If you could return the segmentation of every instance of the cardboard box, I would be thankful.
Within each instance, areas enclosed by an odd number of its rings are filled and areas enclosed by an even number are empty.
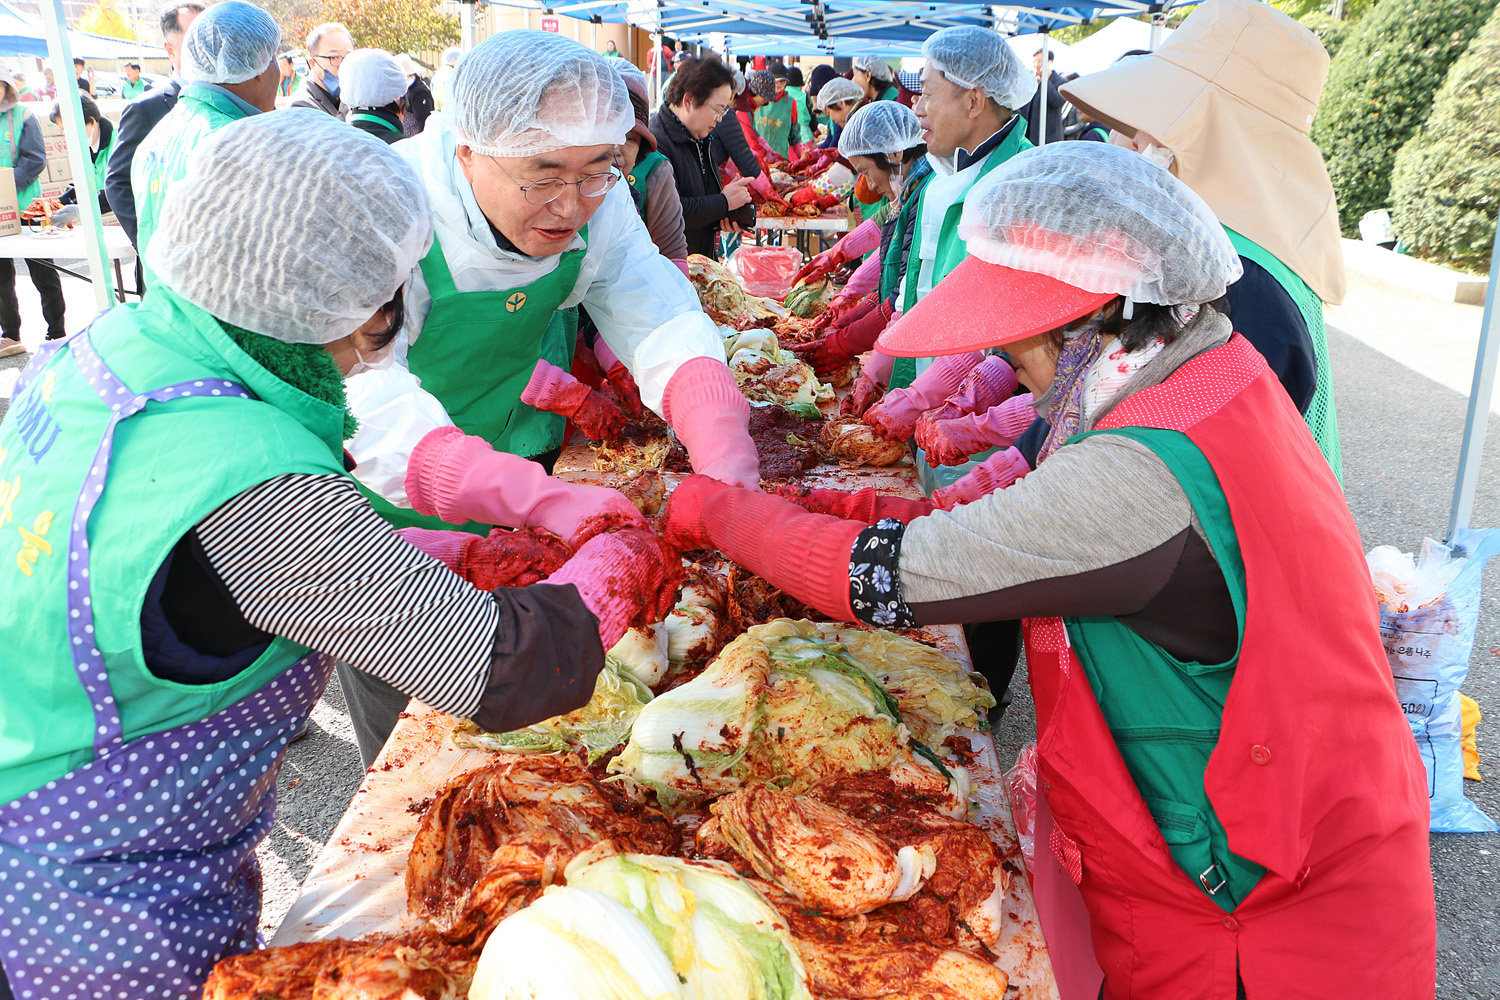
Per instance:
[[[13,172],[11,169],[0,169],[0,237],[20,234],[22,229]]]
[[[72,182],[71,168],[67,156],[63,155],[54,157],[49,155],[45,169],[39,177],[41,184],[40,197],[57,198]]]

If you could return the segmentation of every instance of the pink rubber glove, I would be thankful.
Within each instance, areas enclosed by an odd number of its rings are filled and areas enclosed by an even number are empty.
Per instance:
[[[895,360],[893,356],[884,354],[875,347],[863,364],[863,372],[882,387],[889,386],[893,372]],[[898,311],[892,318],[892,322],[901,315]]]
[[[577,588],[585,604],[599,621],[599,635],[604,648],[609,649],[617,643],[631,624],[642,625],[662,620],[671,610],[682,575],[681,560],[673,553],[667,552],[654,534],[645,530],[622,530],[594,537],[582,546],[566,564],[545,579],[547,584],[571,584]]]
[[[841,415],[862,417],[869,409],[879,401],[884,392],[884,386],[870,377],[868,372],[863,372],[855,381],[849,392],[842,400],[840,406]]]
[[[979,414],[968,414],[946,419],[933,419],[937,409],[924,414],[918,422],[915,434],[916,442],[923,449],[930,464],[946,466],[960,465],[972,455],[995,447],[1010,447],[1036,418],[1030,392],[1009,399]]]
[[[700,356],[686,362],[673,375],[666,388],[663,401],[663,416],[688,453],[694,472],[734,485],[759,489],[759,455],[748,431],[750,407],[724,362]]]
[[[666,543],[683,551],[713,547],[796,599],[842,621],[853,621],[848,570],[851,551],[858,535],[866,526],[863,522],[807,512],[787,499],[724,485],[699,475],[686,478],[671,494],[660,518]]]
[[[828,514],[848,520],[857,520],[870,525],[888,517],[907,523],[916,518],[931,513],[935,508],[932,502],[925,499],[915,500],[879,494],[873,487],[851,492],[832,489],[813,489],[792,484],[783,484],[774,490],[775,494],[786,498],[813,513]]]
[[[876,251],[859,264],[841,292],[834,298],[845,297],[853,299],[861,298],[878,288],[881,271],[881,255]],[[868,221],[861,225],[869,225]]]
[[[794,284],[819,278],[848,262],[862,257],[880,244],[880,227],[871,220],[866,220],[839,240],[833,247],[811,258],[795,275]],[[875,278],[878,284],[878,267]]]
[[[671,263],[679,268],[685,277],[691,278],[689,265],[685,259],[672,259]]]
[[[544,360],[539,360],[527,385],[520,395],[521,401],[538,409],[564,416],[591,440],[598,441],[616,436],[623,430],[626,420],[624,413],[614,404],[564,370]]]
[[[983,357],[978,351],[937,358],[906,388],[892,390],[875,406],[865,413],[863,420],[889,440],[902,441],[912,437],[918,420],[923,412],[941,405],[959,386],[966,375]]]
[[[485,538],[467,532],[413,528],[398,530],[404,540],[444,563],[447,567],[480,590],[489,591],[509,587],[525,586],[545,580],[567,562],[573,551],[558,538],[545,532],[494,530]]]
[[[988,356],[965,376],[958,388],[932,415],[932,419],[948,419],[967,414],[981,413],[1004,402],[1014,394],[1019,384],[1013,368],[1003,359],[997,356]]]
[[[613,489],[566,482],[548,475],[541,465],[515,455],[496,451],[480,437],[467,435],[454,426],[429,431],[412,452],[404,482],[413,510],[459,525],[469,520],[510,527],[540,527],[552,532],[576,548],[594,534],[612,527],[645,527],[644,519],[630,501]]]
[[[1007,487],[1030,472],[1031,468],[1018,450],[1012,447],[993,455],[952,485],[935,491],[932,498],[940,509],[950,510],[957,506],[975,501],[996,491]]]

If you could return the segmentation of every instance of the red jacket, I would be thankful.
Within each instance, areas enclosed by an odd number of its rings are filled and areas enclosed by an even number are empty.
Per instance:
[[[1261,356],[1240,335],[1188,363],[1165,382],[1127,398],[1097,428],[1143,426],[1183,431],[1209,460],[1227,499],[1246,569],[1247,609],[1243,644],[1204,784],[1234,852],[1267,868],[1265,876],[1232,914],[1218,908],[1173,860],[1118,751],[1060,619],[1030,619],[1026,628],[1028,666],[1037,708],[1042,790],[1056,822],[1053,848],[1082,891],[1109,998],[1234,998],[1237,974],[1251,999],[1432,998],[1435,990],[1435,911],[1429,859],[1427,794],[1423,768],[1400,706],[1378,632],[1378,613],[1358,534],[1339,487],[1303,422]]]

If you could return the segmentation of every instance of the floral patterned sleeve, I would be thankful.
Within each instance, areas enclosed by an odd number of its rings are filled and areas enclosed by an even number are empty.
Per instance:
[[[851,553],[849,570],[851,606],[855,616],[865,623],[884,628],[906,628],[915,626],[915,619],[901,595],[899,572],[900,548],[906,525],[898,520],[888,517],[860,532]]]

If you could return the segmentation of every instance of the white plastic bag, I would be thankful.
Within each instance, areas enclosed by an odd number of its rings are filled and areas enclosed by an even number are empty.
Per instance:
[[[1460,688],[1466,678],[1479,615],[1483,567],[1500,546],[1500,532],[1463,531],[1448,546],[1426,539],[1416,559],[1389,546],[1376,547],[1367,556],[1381,612],[1381,633],[1398,694],[1419,748],[1428,777],[1431,812],[1430,829],[1436,832],[1494,832],[1498,825],[1464,797]]]
[[[1023,747],[1018,754],[1016,764],[1003,774],[1010,797],[1020,848],[1028,871],[1034,870],[1035,854],[1035,833],[1037,813],[1038,750],[1036,742],[1032,742]]]

